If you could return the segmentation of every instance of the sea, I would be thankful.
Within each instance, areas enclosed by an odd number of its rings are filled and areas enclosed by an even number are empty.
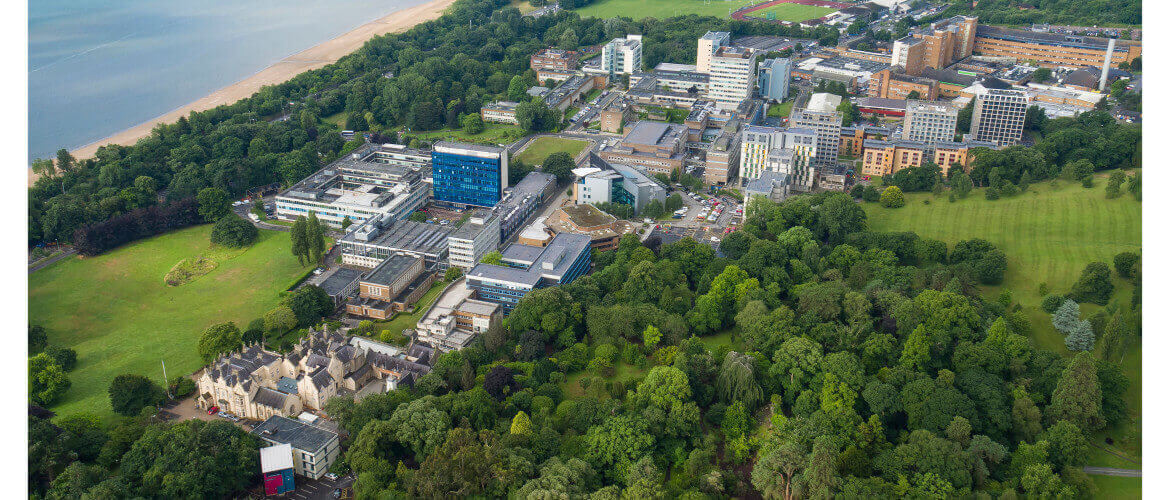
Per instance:
[[[402,9],[422,4],[424,0],[133,0],[41,0],[29,2],[29,159],[49,157],[58,149],[79,147],[155,118],[256,73],[279,60],[337,36],[367,22]]]

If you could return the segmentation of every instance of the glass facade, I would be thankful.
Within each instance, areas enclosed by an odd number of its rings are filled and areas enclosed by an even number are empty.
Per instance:
[[[501,159],[497,157],[492,159],[441,152],[432,152],[433,181],[434,199],[443,202],[486,207],[491,207],[500,201],[503,190],[501,183]]]

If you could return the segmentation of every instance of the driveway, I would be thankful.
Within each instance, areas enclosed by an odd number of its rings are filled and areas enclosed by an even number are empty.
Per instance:
[[[1100,475],[1120,477],[1142,477],[1142,473],[1141,469],[1125,469],[1105,467],[1098,467],[1086,466],[1082,468],[1086,474],[1095,475]]]

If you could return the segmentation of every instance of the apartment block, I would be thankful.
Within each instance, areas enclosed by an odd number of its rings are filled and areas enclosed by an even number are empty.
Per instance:
[[[945,176],[954,165],[967,170],[970,160],[969,151],[974,148],[998,148],[995,143],[973,140],[966,140],[961,142],[949,141],[941,141],[931,145],[919,141],[867,139],[864,146],[862,173],[869,176],[878,176],[889,175],[903,169],[920,167],[929,161],[938,165]]]
[[[435,201],[461,206],[471,206],[490,207],[499,202],[508,183],[508,155],[505,149],[495,147],[440,141],[435,143],[432,153],[432,172],[434,197]]]
[[[754,52],[745,49],[732,47],[721,47],[712,56],[710,66],[710,87],[708,93],[708,97],[716,102],[717,106],[726,109],[734,109],[743,101],[750,98],[754,89],[756,75],[755,70],[756,56]]]
[[[926,77],[913,76],[897,67],[883,69],[883,70],[873,74],[868,84],[867,92],[869,96],[873,97],[895,99],[908,99],[913,97],[924,100],[934,100],[938,98],[939,90],[939,82]],[[916,91],[917,97],[913,95]]]
[[[722,47],[730,46],[730,32],[713,32],[709,31],[698,39],[696,63],[696,71],[703,73],[710,73],[712,56]]]
[[[930,145],[942,142],[953,142],[956,131],[959,108],[950,103],[944,102],[934,102],[911,100],[907,102],[903,123],[902,139],[920,142]]]
[[[536,71],[545,70],[564,72],[573,71],[579,68],[579,53],[575,51],[570,51],[553,48],[547,48],[531,56],[530,61],[530,68]]]
[[[981,87],[975,95],[975,104],[972,116],[971,131],[976,140],[993,142],[998,145],[1005,146],[1017,144],[1022,137],[1026,112],[1031,100],[1025,91],[1008,89],[993,89]]]
[[[616,38],[605,45],[602,50],[601,61],[602,69],[610,75],[619,74],[630,74],[640,71],[642,67],[642,36],[630,34],[623,38]]]
[[[792,65],[790,58],[775,58],[762,61],[759,66],[757,79],[761,97],[781,101],[788,96]]]
[[[814,176],[813,160],[817,152],[817,141],[816,132],[812,129],[748,126],[742,131],[740,165],[741,177],[746,181],[758,179],[766,172],[782,172],[786,174],[805,190],[811,189]]]
[[[816,151],[813,162],[813,168],[831,168],[836,166],[837,159],[839,152],[840,134],[842,125],[842,115],[835,109],[840,105],[842,97],[825,93],[813,94],[804,108],[793,110],[789,121],[790,127],[813,130],[816,134]],[[814,171],[809,175],[815,175]]]

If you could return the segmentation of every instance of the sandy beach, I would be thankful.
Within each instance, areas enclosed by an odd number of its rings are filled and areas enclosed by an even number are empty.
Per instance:
[[[192,112],[205,110],[232,103],[252,95],[265,86],[282,83],[303,72],[323,67],[358,49],[367,41],[377,36],[406,30],[420,23],[438,18],[456,0],[433,0],[426,3],[395,12],[360,26],[339,36],[283,59],[247,78],[218,90],[207,96],[136,126],[73,150],[72,154],[79,159],[92,158],[100,146],[111,144],[131,145],[149,134],[158,123],[171,123]],[[29,168],[28,181],[30,185],[35,181],[36,176]]]

